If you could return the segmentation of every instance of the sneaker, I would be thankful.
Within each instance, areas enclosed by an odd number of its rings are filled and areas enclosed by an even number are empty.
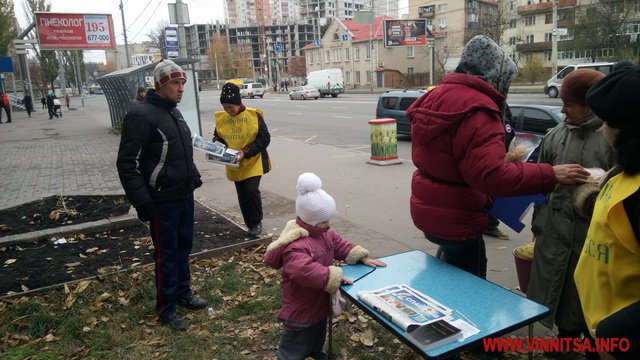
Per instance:
[[[484,231],[484,234],[490,236],[503,240],[509,240],[509,236],[500,231],[498,228],[494,228],[496,229],[488,229]]]
[[[163,319],[161,320],[162,324],[167,326],[171,329],[177,331],[186,331],[187,329],[186,324],[174,313]]]
[[[202,298],[194,296],[195,295],[190,295],[190,296],[180,299],[175,303],[178,305],[184,307],[191,310],[197,310],[205,308],[208,304],[206,300]]]
[[[261,234],[262,232],[262,227],[261,223],[259,223],[255,225],[249,228],[249,229],[247,232],[248,235],[253,236],[257,236]]]

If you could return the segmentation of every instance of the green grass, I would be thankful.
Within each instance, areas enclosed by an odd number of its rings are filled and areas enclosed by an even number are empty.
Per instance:
[[[206,311],[192,311],[178,310],[189,327],[188,332],[176,333],[158,323],[155,317],[155,293],[153,267],[148,266],[124,273],[106,276],[94,281],[81,292],[77,292],[78,284],[68,285],[68,292],[61,288],[28,296],[16,297],[0,301],[0,359],[56,359],[216,359],[220,360],[263,359],[275,359],[281,328],[275,319],[280,303],[279,273],[266,267],[262,262],[264,247],[260,246],[216,258],[196,260],[192,264],[192,284],[197,295],[205,297],[214,309],[213,316]],[[333,349],[336,359],[419,359],[413,352],[352,304],[348,306],[333,328]],[[364,345],[367,332],[374,335],[373,345]],[[75,296],[74,304],[65,306]]]

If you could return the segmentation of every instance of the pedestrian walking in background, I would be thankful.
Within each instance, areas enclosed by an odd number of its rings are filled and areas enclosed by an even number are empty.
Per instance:
[[[471,39],[464,47],[460,62],[454,73],[446,75],[440,85],[420,97],[406,112],[411,121],[413,163],[417,166],[412,179],[410,207],[413,222],[425,235],[428,240],[440,246],[444,261],[482,278],[486,278],[487,261],[485,244],[482,235],[488,224],[488,211],[491,206],[492,196],[510,196],[551,192],[557,183],[574,184],[576,179],[586,179],[590,174],[577,164],[552,165],[504,161],[506,156],[503,111],[509,86],[517,74],[517,67],[508,54],[492,40],[486,36],[479,35]]]
[[[238,199],[244,222],[247,227],[249,236],[256,236],[262,233],[262,224],[263,214],[261,194],[259,188],[261,177],[272,169],[267,149],[270,142],[270,134],[264,119],[262,110],[245,107],[242,103],[238,85],[228,82],[223,86],[220,98],[224,111],[215,112],[216,123],[214,132],[213,141],[218,141],[225,144],[228,148],[239,151],[239,166],[226,165],[226,175],[229,180],[234,182]]]
[[[594,184],[587,184],[580,187],[576,193],[576,206],[581,214],[591,219],[587,235],[574,275],[575,281],[587,327],[595,338],[620,342],[623,338],[628,340],[629,349],[623,352],[619,347],[609,350],[616,359],[640,359],[640,156],[640,69],[640,65],[624,64],[602,79],[589,90],[586,97],[587,104],[597,116],[604,120],[603,135],[614,149],[616,165],[604,178],[601,187]]]
[[[41,99],[42,109],[45,109],[47,104],[47,98],[44,96],[42,96]]]
[[[32,98],[29,93],[25,93],[24,98],[23,96],[22,102],[25,107],[26,112],[27,111],[29,119],[31,116],[31,114],[34,110],[33,102]]]
[[[146,101],[133,108],[125,115],[117,162],[118,173],[125,192],[131,203],[136,209],[140,221],[150,221],[150,231],[154,246],[156,289],[156,312],[161,322],[174,330],[185,331],[186,325],[176,312],[176,304],[191,309],[204,309],[207,305],[207,301],[192,294],[189,261],[193,240],[194,214],[194,190],[203,184],[193,159],[193,149],[191,143],[191,132],[176,104],[181,101],[187,76],[181,67],[169,60],[163,60],[154,68],[155,92],[148,95]]]
[[[58,118],[58,114],[55,110],[55,105],[53,101],[57,99],[53,92],[54,91],[49,91],[46,98],[46,102],[49,116],[49,119],[53,119],[54,115],[57,119]]]
[[[284,325],[277,355],[278,360],[311,358],[318,359],[328,359],[323,347],[326,338],[327,320],[330,309],[330,295],[339,294],[340,283],[352,283],[350,279],[343,277],[341,268],[333,265],[335,260],[344,260],[351,265],[360,262],[371,267],[386,266],[384,262],[369,257],[369,252],[361,246],[353,244],[343,239],[330,225],[330,221],[336,213],[336,202],[322,187],[321,179],[313,173],[303,173],[298,178],[296,189],[298,193],[296,200],[296,219],[288,221],[279,238],[268,246],[264,259],[266,264],[275,269],[282,269],[281,288],[281,305],[277,318]]]
[[[0,123],[2,123],[2,111],[3,109],[6,114],[7,118],[7,123],[11,123],[12,122],[11,113],[11,105],[8,93],[4,92],[0,95],[0,103],[1,107],[0,112]]]
[[[572,276],[585,241],[589,224],[588,220],[578,215],[574,209],[572,198],[575,191],[575,186],[557,185],[553,191],[547,195],[547,204],[536,206],[532,222],[532,231],[535,237],[534,253],[530,278],[527,294],[529,298],[550,308],[551,315],[539,322],[551,329],[556,325],[558,329],[558,337],[573,339],[583,336],[590,336],[584,320],[576,287]],[[554,128],[546,134],[540,147],[539,163],[554,165],[576,162],[586,168],[598,168],[606,171],[612,167],[614,158],[610,146],[599,130],[604,122],[595,115],[586,103],[586,94],[590,87],[605,76],[601,72],[589,69],[579,69],[570,73],[563,81],[560,94],[563,104],[562,111],[565,115],[565,121]]]
[[[146,95],[146,91],[144,87],[138,87],[137,92],[135,97],[132,101],[132,104],[135,105],[143,102]]]
[[[67,109],[68,110],[70,110],[70,94],[67,92],[64,97]]]

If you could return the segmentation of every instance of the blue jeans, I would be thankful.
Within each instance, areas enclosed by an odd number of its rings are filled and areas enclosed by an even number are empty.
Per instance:
[[[291,329],[284,326],[277,355],[278,360],[303,360],[309,357],[318,360],[323,360],[327,359],[327,355],[323,350],[326,334],[327,320],[325,319],[307,328]]]
[[[186,199],[154,203],[156,210],[156,216],[150,223],[150,230],[155,249],[154,253],[156,285],[156,311],[159,318],[163,320],[176,311],[176,300],[191,296],[190,279],[190,272],[188,259],[192,248],[194,220],[194,204],[193,195]]]

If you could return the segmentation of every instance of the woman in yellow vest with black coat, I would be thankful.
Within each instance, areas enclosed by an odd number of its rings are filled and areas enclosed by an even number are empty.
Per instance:
[[[602,131],[604,136],[614,148],[617,164],[606,176],[601,187],[590,185],[581,186],[576,193],[576,209],[585,216],[592,216],[585,243],[575,270],[574,277],[586,323],[594,336],[612,344],[611,339],[616,339],[618,345],[607,351],[617,359],[640,359],[640,119],[640,66],[629,64],[615,70],[597,83],[588,91],[586,99],[593,112],[605,121]],[[629,342],[620,342],[625,337]]]
[[[270,142],[270,134],[263,117],[263,113],[260,109],[247,108],[242,104],[239,87],[232,83],[226,83],[222,89],[220,100],[224,110],[215,113],[216,124],[213,140],[224,143],[228,148],[239,151],[239,167],[226,165],[226,175],[228,179],[234,182],[242,215],[250,236],[258,236],[262,231],[262,222],[263,216],[261,194],[259,188],[261,176],[269,171],[271,166],[267,149]]]

